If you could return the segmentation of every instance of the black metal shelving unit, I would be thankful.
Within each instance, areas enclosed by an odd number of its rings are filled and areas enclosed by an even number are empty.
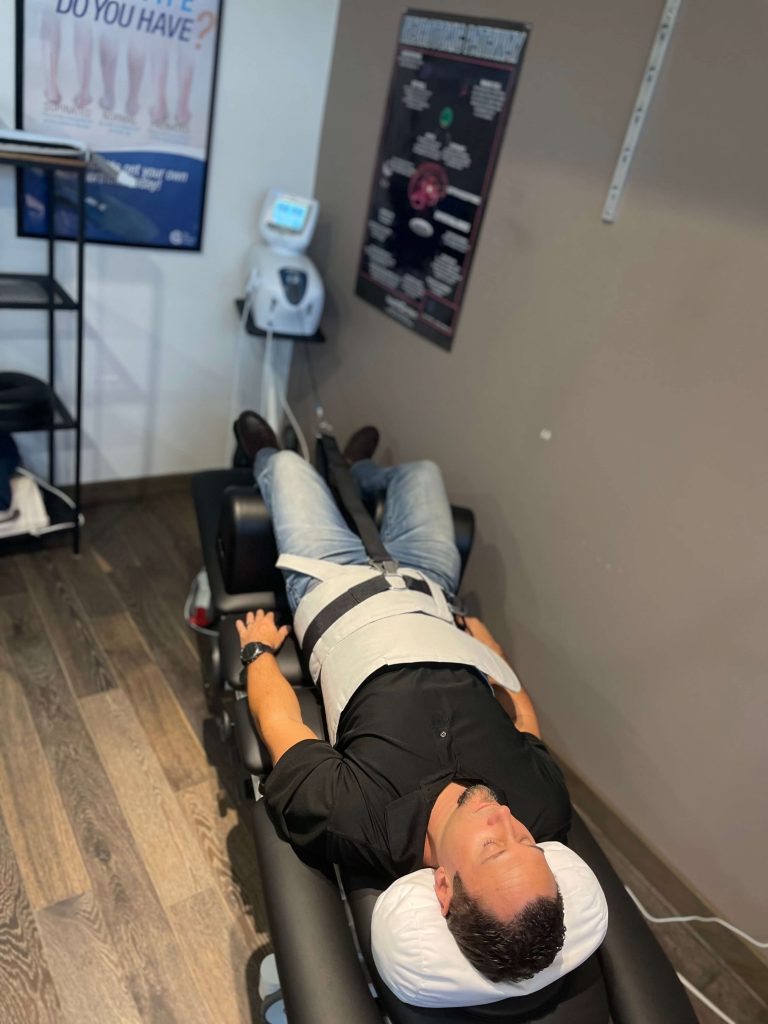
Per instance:
[[[26,274],[0,273],[0,308],[20,310],[47,310],[47,371],[45,378],[50,390],[51,414],[46,423],[41,425],[13,428],[12,432],[48,432],[48,481],[52,486],[56,484],[56,437],[59,431],[72,430],[75,437],[75,470],[73,486],[74,510],[50,492],[44,492],[44,498],[51,525],[59,529],[72,529],[73,552],[79,553],[81,516],[81,442],[84,316],[85,175],[87,167],[86,160],[70,157],[38,157],[33,154],[0,152],[0,165],[40,170],[45,174],[48,198],[47,209],[47,272],[42,274]],[[55,246],[57,239],[55,234],[56,176],[60,173],[75,174],[77,183],[76,232],[73,241],[76,246],[76,298],[69,294],[56,279]],[[76,316],[75,383],[74,409],[68,408],[56,391],[56,312],[69,311]],[[0,540],[0,550],[18,541],[22,534]],[[16,187],[21,187],[21,175]]]

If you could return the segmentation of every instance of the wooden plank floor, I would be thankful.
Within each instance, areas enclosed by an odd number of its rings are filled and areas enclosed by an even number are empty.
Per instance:
[[[0,559],[0,1021],[4,1024],[47,1022],[233,1024],[258,1020],[258,965],[269,950],[253,845],[238,792],[240,781],[206,714],[194,637],[182,622],[183,599],[200,561],[191,502],[185,493],[174,493],[140,501],[107,503],[88,512],[83,554],[76,559],[64,543]]]
[[[239,791],[240,779],[206,712],[194,639],[182,621],[183,602],[200,560],[192,503],[185,493],[169,493],[137,500],[106,503],[89,510],[82,555],[75,559],[65,544],[0,559],[0,1023],[143,1024],[247,1024],[258,1019],[257,967],[269,948],[253,844]],[[768,1008],[685,926],[655,929],[675,965],[739,1024],[768,1024]],[[653,913],[673,912],[627,858],[592,821],[597,836],[619,873]],[[701,1024],[716,1024],[718,1017],[696,1003]]]

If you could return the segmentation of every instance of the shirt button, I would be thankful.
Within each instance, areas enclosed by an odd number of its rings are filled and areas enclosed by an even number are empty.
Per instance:
[[[440,738],[446,738],[447,734],[447,732],[445,731],[441,731],[440,734]]]

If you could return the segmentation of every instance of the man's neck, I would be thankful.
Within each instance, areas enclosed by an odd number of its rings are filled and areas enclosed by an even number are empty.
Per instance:
[[[436,868],[438,864],[437,851],[444,828],[449,816],[456,807],[457,801],[461,794],[466,790],[467,786],[456,782],[449,782],[440,793],[434,803],[428,822],[424,845],[423,862],[424,867]]]

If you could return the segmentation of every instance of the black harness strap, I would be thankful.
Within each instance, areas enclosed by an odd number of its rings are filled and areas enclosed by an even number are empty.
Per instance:
[[[354,586],[331,602],[309,623],[302,640],[302,652],[308,660],[319,639],[338,619],[363,601],[391,588],[386,575],[397,575],[398,565],[383,545],[376,524],[363,503],[357,483],[332,433],[323,432],[317,439],[316,454],[317,467],[335,493],[337,502],[360,537],[373,567],[380,569],[381,575]],[[431,593],[428,583],[422,579],[406,576],[399,576],[407,589],[427,594]]]
[[[391,589],[386,577],[382,574],[352,587],[327,605],[308,625],[302,640],[302,650],[306,658],[310,658],[314,648],[326,630],[345,614],[357,605],[374,596]],[[401,576],[407,589],[430,595],[431,591],[427,581],[407,576]]]
[[[318,468],[325,476],[332,489],[336,492],[337,502],[350,520],[361,539],[371,562],[378,567],[382,566],[386,563],[392,563],[391,569],[387,566],[387,571],[395,571],[397,566],[384,546],[375,523],[363,503],[358,486],[343,455],[340,450],[334,436],[322,433],[317,440],[317,456]]]

